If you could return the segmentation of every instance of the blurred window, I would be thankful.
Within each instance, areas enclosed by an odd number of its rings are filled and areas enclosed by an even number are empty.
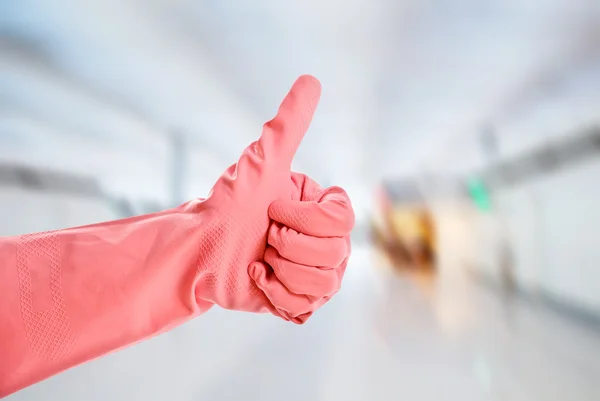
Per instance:
[[[0,165],[0,235],[17,235],[32,232],[44,231],[89,224],[120,218],[120,213],[107,199],[94,179],[74,174],[58,172],[45,171],[31,167],[8,165]]]

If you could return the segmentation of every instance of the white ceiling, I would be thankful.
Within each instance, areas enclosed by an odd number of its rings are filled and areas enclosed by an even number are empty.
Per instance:
[[[321,107],[297,158],[297,166],[326,182],[353,183],[380,175],[413,171],[431,150],[453,137],[477,130],[483,123],[504,118],[511,104],[532,96],[530,87],[537,78],[568,64],[584,31],[598,22],[590,17],[597,2],[590,0],[498,0],[483,2],[475,0],[327,0],[281,1],[103,0],[24,0],[0,3],[0,127],[5,144],[12,137],[11,157],[19,154],[18,137],[30,136],[30,143],[43,135],[52,138],[36,156],[52,164],[65,164],[65,144],[79,143],[87,151],[69,153],[70,168],[102,165],[108,155],[96,149],[119,148],[112,157],[129,161],[108,163],[102,170],[119,191],[133,188],[121,172],[123,165],[137,166],[140,176],[146,173],[162,183],[149,190],[152,178],[136,190],[152,195],[165,190],[167,177],[163,167],[169,159],[164,135],[173,130],[181,131],[194,142],[193,165],[194,174],[210,177],[207,183],[259,134],[262,123],[272,117],[289,86],[302,73],[312,73],[322,81],[324,90]]]

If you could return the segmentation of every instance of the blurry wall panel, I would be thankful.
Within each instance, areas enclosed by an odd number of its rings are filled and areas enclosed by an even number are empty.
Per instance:
[[[473,221],[473,227],[476,244],[476,252],[474,262],[472,268],[486,277],[499,281],[502,279],[502,247],[505,243],[506,237],[506,230],[500,217],[496,214],[486,214],[478,212]]]
[[[539,292],[557,301],[600,314],[600,249],[597,245],[598,223],[600,219],[600,189],[597,184],[600,178],[600,152],[587,149],[580,160],[575,157],[570,161],[555,166],[545,171],[539,167],[534,174],[529,171],[521,178],[514,168],[507,168],[507,181],[494,188],[492,213],[476,213],[472,227],[476,240],[477,257],[473,267],[485,276],[500,281],[510,278],[523,290],[530,292]],[[571,145],[560,143],[560,152],[568,150]]]
[[[435,220],[436,237],[438,254],[438,262],[439,272],[446,277],[451,277],[463,272],[465,267],[472,267],[476,262],[474,230],[472,229],[473,221],[473,217],[476,213],[465,201],[452,201],[450,202],[434,202],[430,204]]]
[[[600,180],[600,157],[574,168],[562,170],[542,178],[537,185],[539,193],[542,226],[540,231],[543,248],[542,257],[544,290],[566,301],[574,302],[583,307],[600,313],[600,248],[598,244],[598,232],[600,220],[600,188],[597,184]]]
[[[7,236],[58,229],[95,223],[118,218],[118,214],[103,199],[89,198],[59,193],[45,192],[20,188],[0,187],[0,236]]]
[[[504,226],[498,228],[506,230],[506,237],[511,267],[514,278],[520,286],[529,291],[539,292],[541,286],[542,274],[541,256],[542,224],[540,206],[535,189],[530,187],[512,188],[499,194],[495,200],[501,214],[500,218]]]
[[[437,256],[437,267],[440,274],[454,283],[456,278],[461,278],[466,270],[477,264],[478,254],[476,237],[477,231],[473,229],[478,213],[466,197],[465,188],[457,178],[451,175],[443,174],[423,173],[419,178],[418,183],[426,205],[433,215]]]

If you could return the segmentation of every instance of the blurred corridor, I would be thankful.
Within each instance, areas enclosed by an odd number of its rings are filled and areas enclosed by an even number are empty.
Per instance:
[[[304,73],[314,74],[323,85],[322,104],[292,166],[326,186],[339,185],[349,191],[357,216],[352,256],[342,291],[304,326],[295,326],[269,316],[234,313],[214,308],[205,316],[156,338],[73,369],[8,397],[12,400],[416,400],[553,400],[594,401],[600,399],[600,251],[596,229],[600,222],[600,4],[597,0],[477,1],[473,0],[275,1],[108,0],[0,1],[0,236],[70,227],[158,211],[207,194],[216,179],[258,135],[295,78]]]

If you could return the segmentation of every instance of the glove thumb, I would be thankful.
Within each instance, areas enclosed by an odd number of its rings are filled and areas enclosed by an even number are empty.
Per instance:
[[[264,124],[262,134],[258,142],[259,149],[263,152],[264,160],[277,160],[281,163],[284,163],[286,167],[290,167],[296,152],[311,122],[321,95],[321,84],[314,76],[304,75],[298,78],[281,104],[277,114],[273,119]]]

